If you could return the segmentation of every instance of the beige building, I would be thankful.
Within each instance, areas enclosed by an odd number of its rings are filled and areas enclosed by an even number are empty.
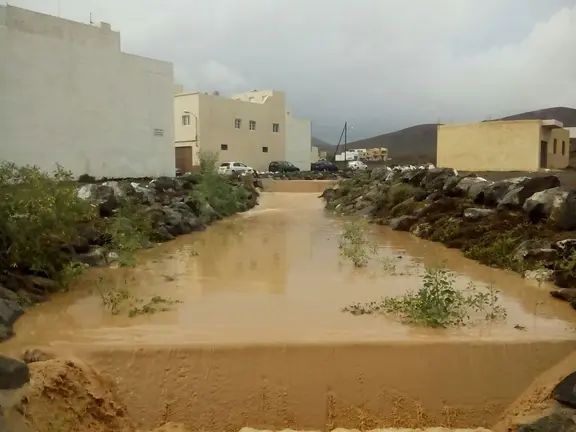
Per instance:
[[[437,150],[437,166],[442,167],[449,167],[465,171],[535,171],[546,168],[553,169],[563,169],[568,166],[570,149],[569,131],[563,127],[562,123],[555,120],[519,120],[515,121],[493,121],[469,124],[438,125]]]
[[[220,162],[231,161],[240,161],[260,171],[267,170],[269,162],[277,160],[288,160],[303,169],[310,169],[311,145],[311,126],[309,121],[295,118],[287,109],[285,93],[280,91],[254,91],[226,97],[217,94],[195,93],[184,93],[182,86],[174,85],[174,123],[176,154],[176,166],[182,172],[190,171],[199,164],[199,153],[202,151],[218,153]]]

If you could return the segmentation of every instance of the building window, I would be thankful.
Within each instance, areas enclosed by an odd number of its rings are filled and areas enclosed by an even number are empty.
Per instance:
[[[226,144],[221,144],[221,146],[220,146],[222,151],[227,151],[228,149],[228,145]]]
[[[557,152],[557,139],[554,139],[553,144],[553,153],[556,154]]]
[[[241,127],[241,123],[242,123],[241,119],[237,118],[235,120],[235,127],[236,129],[240,129]]]
[[[190,115],[188,114],[182,116],[182,125],[186,125],[184,126],[190,125]]]
[[[562,141],[562,155],[565,155],[566,147],[565,149],[566,145],[565,141]]]
[[[250,120],[249,123],[249,130],[255,130],[256,128],[256,121],[252,120]]]
[[[278,133],[279,131],[279,126],[281,126],[277,123],[273,123],[272,128],[274,133]]]
[[[262,147],[262,152],[264,153],[268,153],[268,147]]]

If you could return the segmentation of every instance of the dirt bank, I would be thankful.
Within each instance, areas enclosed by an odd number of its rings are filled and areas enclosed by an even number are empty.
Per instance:
[[[30,363],[30,384],[13,396],[12,405],[3,407],[4,418],[8,431],[19,432],[136,432],[139,431],[127,414],[127,409],[117,396],[114,382],[106,380],[91,367],[76,358],[57,358]],[[167,423],[153,432],[185,432],[186,430],[182,425]]]
[[[576,310],[576,206],[576,190],[564,190],[558,177],[551,175],[533,178],[521,177],[493,182],[472,174],[463,176],[450,169],[396,169],[381,168],[342,182],[323,193],[328,208],[343,214],[363,216],[377,223],[390,225],[395,230],[408,231],[421,238],[442,242],[449,247],[461,249],[466,256],[488,265],[516,271],[527,277],[543,281],[551,280],[564,289],[553,291],[552,296],[569,302]]]

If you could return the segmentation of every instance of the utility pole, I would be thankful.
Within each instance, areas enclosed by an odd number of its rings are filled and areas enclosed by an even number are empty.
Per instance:
[[[344,160],[347,161],[347,122],[345,122],[344,129]]]

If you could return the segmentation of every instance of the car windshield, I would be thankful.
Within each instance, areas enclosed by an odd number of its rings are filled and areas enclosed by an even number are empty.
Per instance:
[[[286,167],[287,166],[292,167],[295,166],[290,162],[285,162]]]
[[[231,164],[227,163],[223,163],[219,166],[223,167],[227,167]]]

